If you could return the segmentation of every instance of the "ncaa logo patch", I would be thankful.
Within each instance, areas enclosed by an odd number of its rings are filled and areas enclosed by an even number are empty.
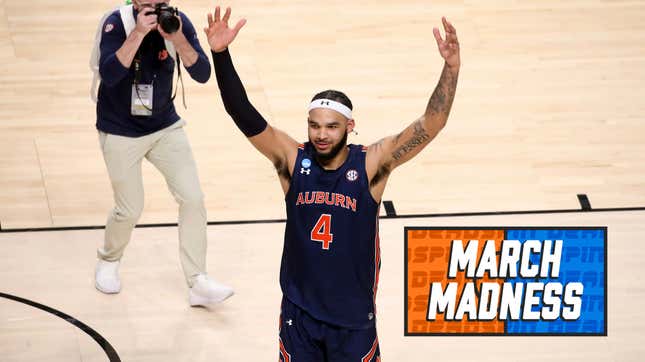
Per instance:
[[[311,165],[311,160],[307,158],[303,158],[301,162],[301,166],[305,168],[309,168]]]
[[[348,181],[352,182],[357,180],[358,178],[358,173],[355,169],[351,169],[346,172],[346,177]]]
[[[113,30],[114,29],[114,25],[110,23],[106,24],[106,25],[104,29],[104,32],[107,33]]]

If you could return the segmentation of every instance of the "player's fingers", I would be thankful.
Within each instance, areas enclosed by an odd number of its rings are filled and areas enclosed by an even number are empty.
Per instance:
[[[210,28],[213,24],[213,15],[211,13],[207,13],[207,17],[208,27]]]
[[[245,24],[246,23],[246,19],[242,19],[238,21],[233,30],[236,35]]]
[[[440,48],[443,42],[443,38],[442,40],[439,29],[435,27],[434,29],[433,27],[433,34],[437,43],[437,44]]]
[[[452,33],[446,33],[446,41],[450,43],[458,43],[458,39],[455,33],[450,32]]]
[[[224,15],[222,21],[225,23],[227,23],[230,17],[231,13],[231,8],[229,7],[227,7]]]
[[[221,20],[220,17],[220,7],[218,6],[216,6],[215,11],[214,20],[215,22],[219,22]]]
[[[450,30],[449,29],[449,25],[447,20],[444,15],[442,18],[442,23],[445,31],[447,34]]]
[[[456,35],[457,33],[456,29],[451,22],[447,21],[449,22],[447,22],[451,33]]]

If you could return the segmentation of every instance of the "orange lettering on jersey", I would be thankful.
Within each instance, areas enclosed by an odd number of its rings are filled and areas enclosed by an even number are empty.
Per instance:
[[[321,192],[314,192],[316,193],[315,202],[317,204],[323,204],[325,201],[325,193]]]
[[[315,192],[312,192],[312,196],[310,200],[309,196],[310,192],[305,192],[305,203],[308,204],[312,204],[314,202],[314,198]]]
[[[352,198],[348,196],[345,198],[347,205],[348,210],[350,207],[352,210],[352,211],[356,212],[356,199]]]
[[[335,202],[336,196],[337,195],[336,193],[332,193],[331,196],[331,200],[330,197],[329,192],[326,192],[325,195],[325,202],[328,206],[329,205],[333,206]]]
[[[339,206],[344,208],[348,208],[345,205],[345,196],[340,194],[336,194],[336,199],[335,206]]]
[[[325,204],[331,206],[341,207],[356,212],[357,208],[357,200],[349,196],[331,192],[313,191],[311,192],[304,192],[299,192],[296,203],[296,206],[302,205],[319,204]]]

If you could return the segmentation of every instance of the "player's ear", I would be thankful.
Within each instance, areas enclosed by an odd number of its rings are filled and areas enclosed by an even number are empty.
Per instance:
[[[355,125],[355,123],[354,119],[348,119],[347,124],[347,133],[351,133],[354,129]]]

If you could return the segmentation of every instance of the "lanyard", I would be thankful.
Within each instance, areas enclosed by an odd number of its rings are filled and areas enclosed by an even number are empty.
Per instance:
[[[182,94],[182,102],[185,109],[187,108],[186,104],[185,95],[185,89],[181,72],[181,61],[179,56],[177,52],[175,57],[177,61],[178,78],[175,87],[173,94],[171,97],[170,102],[174,101],[176,97],[177,91],[179,87],[179,83],[181,82]],[[135,55],[135,57],[133,61],[134,65],[134,81],[137,97],[141,100],[137,86],[140,84],[142,71],[141,68],[141,59],[140,48]],[[148,108],[147,106],[143,105],[148,111],[152,112],[152,109]],[[154,84],[154,79],[157,77],[153,77],[152,84]]]

